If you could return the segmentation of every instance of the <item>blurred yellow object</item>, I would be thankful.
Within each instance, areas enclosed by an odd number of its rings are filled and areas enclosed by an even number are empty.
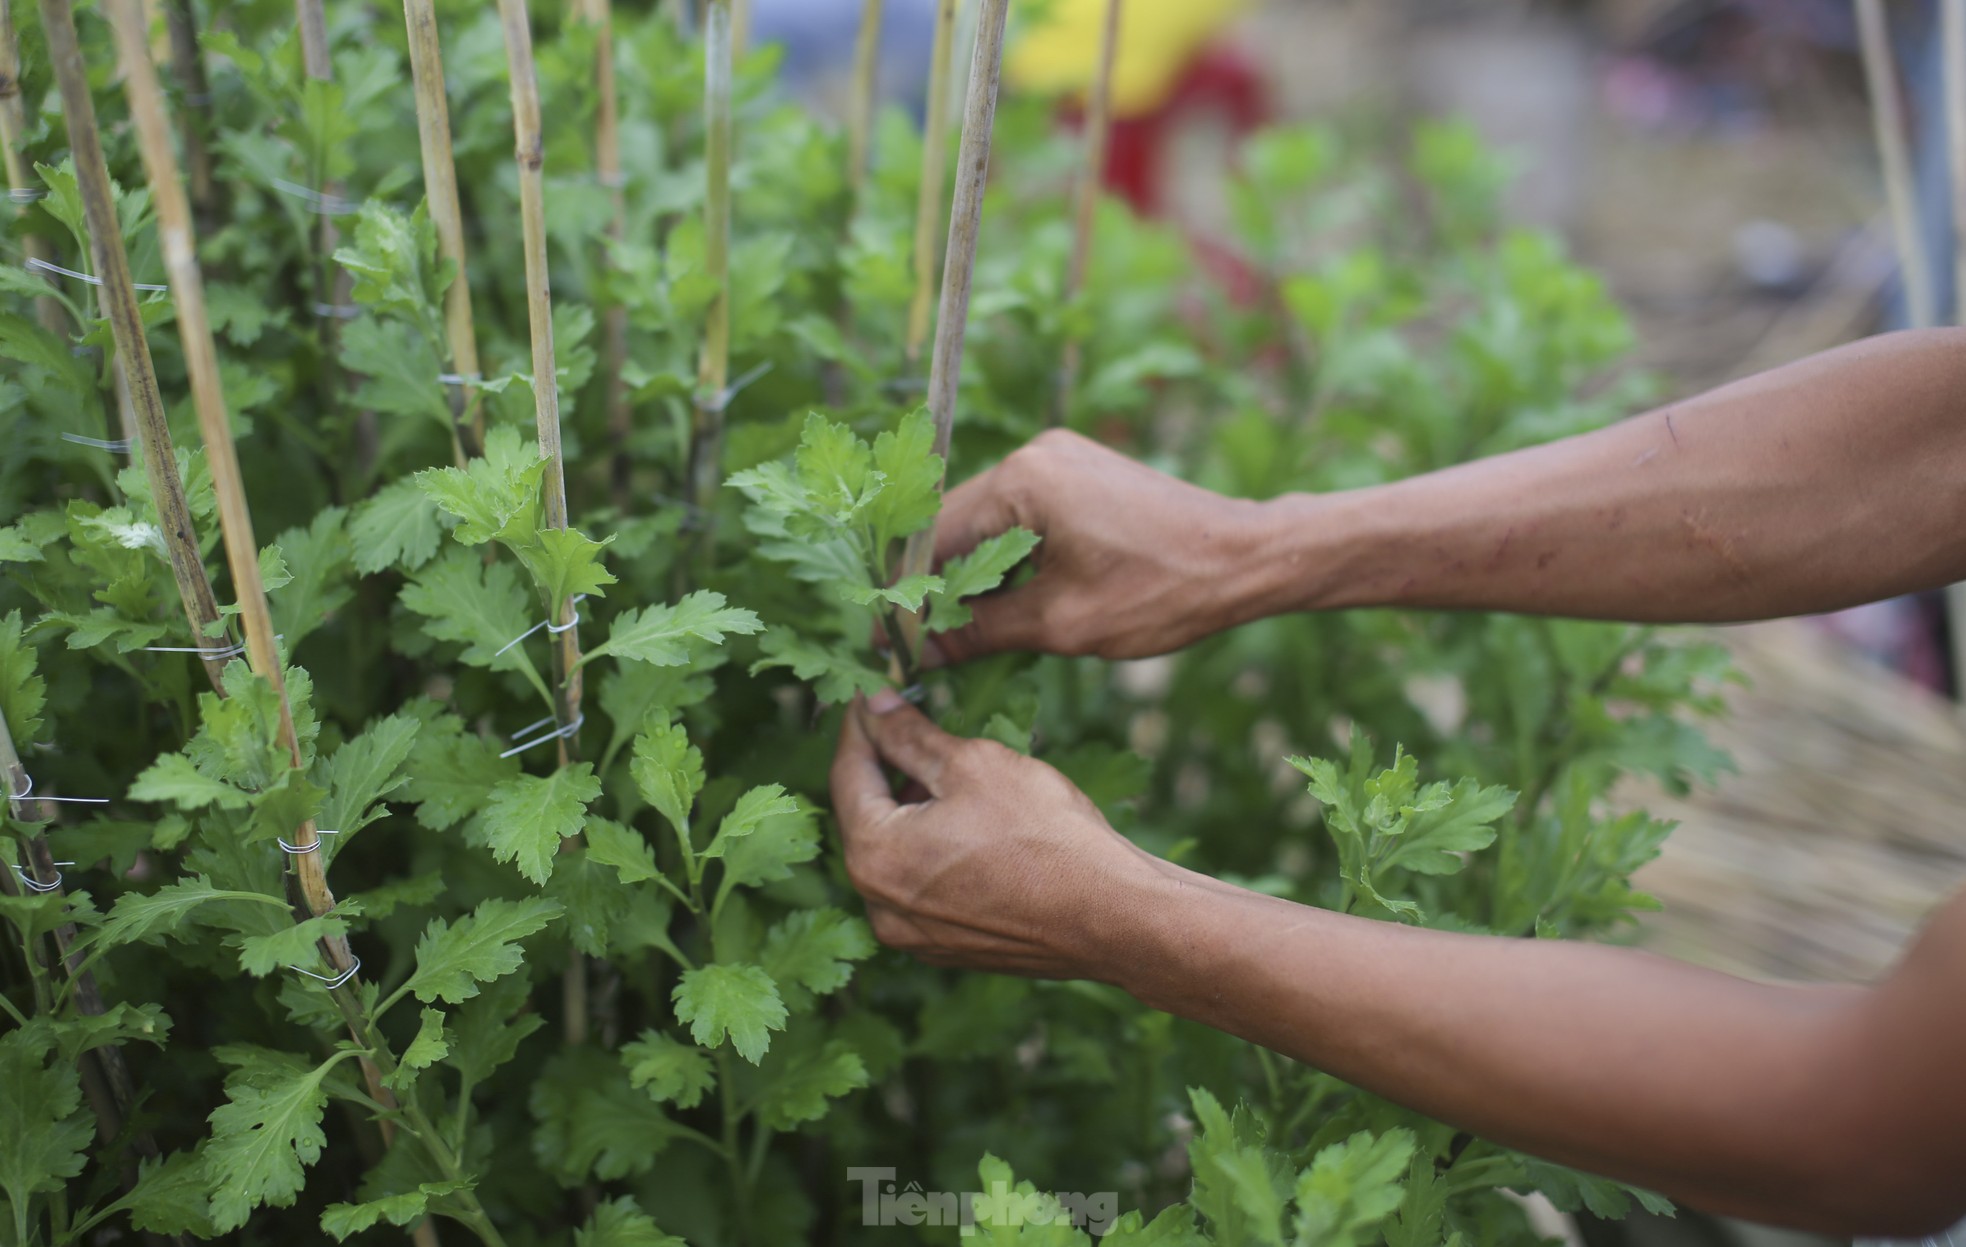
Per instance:
[[[1248,4],[1248,0],[1123,0],[1112,99],[1115,116],[1123,118],[1152,112],[1168,98],[1194,54]],[[1094,79],[1107,0],[1021,0],[1020,6],[1033,14],[1008,53],[1006,71],[1014,88],[1045,94],[1084,94]]]

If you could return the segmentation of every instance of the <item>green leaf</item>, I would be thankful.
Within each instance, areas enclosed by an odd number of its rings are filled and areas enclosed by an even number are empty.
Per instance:
[[[38,1193],[62,1190],[66,1181],[81,1175],[94,1131],[89,1116],[81,1111],[80,1081],[75,1066],[69,1062],[46,1064],[53,1047],[45,1034],[16,1028],[0,1038],[0,1122],[0,1187],[23,1221],[30,1197]]]
[[[347,932],[347,919],[342,915],[330,913],[306,919],[298,924],[290,924],[271,934],[247,935],[238,939],[239,963],[243,972],[259,978],[291,965],[315,970],[321,959],[317,945],[320,940],[344,936]]]
[[[761,1122],[771,1131],[789,1131],[806,1122],[819,1120],[830,1110],[827,1102],[869,1085],[868,1071],[859,1055],[841,1041],[833,1040],[817,1051],[799,1055],[774,1072],[758,1094],[757,1107]]]
[[[531,603],[515,569],[505,562],[486,565],[481,557],[467,550],[454,549],[413,576],[398,598],[407,609],[428,617],[427,634],[436,640],[461,642],[466,646],[459,659],[470,666],[526,671],[544,695],[545,687],[531,667],[522,645],[507,645],[532,626]]]
[[[1425,874],[1442,875],[1457,873],[1466,863],[1461,855],[1487,848],[1497,837],[1493,823],[1508,813],[1516,802],[1516,794],[1504,786],[1484,786],[1472,778],[1462,778],[1450,790],[1448,803],[1437,808],[1415,811],[1396,845],[1380,860],[1383,868],[1397,867]]]
[[[925,406],[905,415],[896,430],[879,434],[872,447],[873,465],[886,480],[865,515],[873,530],[875,551],[884,553],[892,541],[903,538],[929,525],[938,514],[944,469],[943,457],[932,453],[935,436],[934,419]]]
[[[703,758],[699,750],[689,742],[683,725],[655,719],[635,738],[630,771],[643,797],[667,819],[676,830],[685,852],[689,852],[690,813],[705,781]]]
[[[288,653],[294,652],[305,637],[322,625],[353,597],[353,589],[346,583],[352,556],[350,540],[344,529],[345,511],[335,506],[318,512],[308,528],[292,528],[279,535],[275,544],[295,574],[293,579],[270,594],[269,605],[275,629]],[[276,588],[269,580],[268,590]]]
[[[171,803],[181,809],[198,809],[212,804],[224,809],[243,809],[252,803],[252,794],[205,775],[184,754],[172,753],[161,756],[134,780],[127,794],[131,800]]]
[[[1299,1241],[1346,1247],[1366,1247],[1379,1241],[1378,1226],[1398,1209],[1405,1197],[1405,1176],[1417,1143],[1410,1129],[1392,1129],[1377,1137],[1363,1130],[1344,1141],[1323,1147],[1298,1178],[1296,1189],[1297,1211],[1295,1225]]]
[[[41,728],[40,713],[45,702],[45,682],[37,672],[37,656],[33,645],[24,639],[22,614],[17,610],[0,617],[0,711],[14,741],[16,751],[22,753],[38,742]]]
[[[212,1133],[202,1152],[207,1182],[212,1193],[211,1214],[214,1226],[222,1233],[243,1227],[259,1205],[291,1206],[305,1182],[304,1168],[318,1160],[327,1141],[319,1123],[328,1098],[322,1082],[345,1052],[311,1069],[282,1054],[235,1049],[245,1060],[227,1080],[228,1101],[209,1116]]]
[[[586,806],[601,795],[601,785],[590,762],[560,768],[546,776],[522,775],[505,781],[492,791],[483,813],[481,833],[497,861],[513,863],[524,877],[536,884],[544,884],[553,874],[554,858],[562,840],[579,833],[586,818]]]
[[[162,1158],[140,1159],[137,1183],[118,1204],[127,1210],[131,1227],[139,1232],[163,1235],[189,1234],[203,1239],[217,1236],[209,1215],[210,1201],[203,1160],[199,1154],[185,1150]]]
[[[697,644],[720,645],[727,634],[753,635],[763,628],[754,612],[741,608],[727,607],[724,595],[713,591],[697,591],[672,604],[625,611],[613,620],[607,640],[587,655],[588,661],[605,653],[623,659],[668,666],[681,666],[690,663]]]
[[[422,204],[410,214],[377,199],[365,200],[352,231],[352,241],[338,249],[332,258],[355,278],[350,292],[357,302],[380,311],[416,319],[428,319],[434,313],[449,282],[438,259],[436,233]]]
[[[662,1232],[654,1221],[643,1212],[631,1197],[624,1196],[597,1206],[585,1226],[575,1231],[573,1247],[686,1247],[684,1240]]]
[[[445,830],[482,809],[491,792],[520,773],[522,764],[515,758],[502,757],[499,745],[464,731],[462,722],[451,715],[420,731],[408,767],[408,781],[404,791],[405,799],[418,803],[417,820],[432,830]]]
[[[725,869],[723,886],[754,886],[764,883],[781,881],[791,876],[791,866],[815,859],[820,849],[817,820],[810,811],[802,809],[795,812],[766,818],[753,833],[731,843],[724,852]]]
[[[336,831],[339,838],[331,842],[333,853],[341,852],[355,832],[388,814],[388,808],[374,804],[406,783],[401,770],[415,748],[424,725],[408,714],[396,714],[372,721],[361,734],[343,744],[319,769],[321,783],[328,795],[320,813],[320,826]]]
[[[868,606],[877,601],[883,601],[911,612],[917,612],[928,595],[945,591],[945,580],[940,576],[925,574],[907,576],[889,585],[879,587],[853,584],[838,584],[837,589],[845,599],[857,605]]]
[[[538,1124],[533,1137],[533,1152],[543,1169],[571,1187],[593,1178],[608,1182],[649,1171],[658,1155],[680,1132],[658,1103],[629,1087],[626,1069],[614,1055],[586,1045],[563,1050],[550,1059],[532,1085],[529,1106]]]
[[[754,833],[768,819],[794,813],[800,808],[797,799],[787,795],[781,785],[769,784],[750,789],[741,796],[729,814],[725,816],[710,843],[699,855],[705,858],[722,857],[734,843]]]
[[[1241,1108],[1232,1117],[1206,1089],[1190,1088],[1190,1098],[1199,1129],[1188,1147],[1194,1185],[1190,1203],[1211,1222],[1216,1240],[1282,1247],[1282,1219],[1290,1191],[1290,1167],[1285,1159],[1263,1148],[1253,1119]]]
[[[420,568],[436,554],[442,536],[438,508],[413,477],[393,481],[357,507],[349,527],[354,569],[363,574],[374,574],[394,565],[407,572]]]
[[[843,987],[852,976],[852,962],[870,957],[877,947],[865,922],[831,907],[796,911],[774,926],[765,939],[759,963],[778,985],[780,993],[789,1008],[799,1011],[810,1003],[812,995],[827,995]]]
[[[510,975],[486,985],[478,995],[453,1012],[448,1032],[449,1051],[442,1059],[457,1070],[466,1085],[479,1085],[514,1057],[522,1040],[545,1024],[542,1017],[527,1006],[531,985],[525,975]]]
[[[672,1103],[680,1109],[694,1108],[714,1085],[713,1067],[709,1056],[698,1048],[684,1044],[660,1031],[648,1030],[637,1040],[622,1047],[621,1056],[627,1067],[630,1083],[658,1101]]]
[[[119,898],[97,934],[94,943],[109,946],[145,941],[167,932],[181,936],[186,933],[182,926],[193,909],[215,901],[238,901],[255,902],[281,909],[287,908],[283,899],[255,893],[217,889],[203,876],[196,876],[167,885],[152,894],[129,893]]]
[[[443,385],[437,378],[444,369],[436,347],[414,325],[365,317],[350,321],[340,332],[340,363],[349,374],[360,377],[360,383],[350,401],[362,409],[423,422],[428,426],[451,427],[452,417]],[[403,481],[415,488],[413,477]]]
[[[406,1226],[426,1216],[430,1200],[472,1189],[474,1183],[470,1178],[420,1183],[416,1189],[371,1200],[359,1204],[335,1203],[323,1209],[320,1223],[323,1231],[340,1241],[384,1222],[397,1226]]]
[[[586,828],[588,858],[598,864],[612,868],[622,884],[631,885],[658,877],[661,873],[655,858],[653,846],[633,829],[612,820],[596,817],[589,819]]]
[[[491,982],[517,970],[525,958],[517,942],[543,929],[563,911],[557,902],[539,897],[518,901],[488,899],[453,925],[440,918],[432,920],[416,945],[416,968],[404,988],[425,1004],[438,1000],[457,1005],[479,994],[479,984]]]
[[[450,1049],[445,1027],[445,1016],[442,1010],[425,1006],[421,1011],[419,1030],[401,1056],[398,1070],[386,1080],[393,1090],[402,1091],[415,1081],[415,1073],[429,1067],[449,1055]]]
[[[759,966],[747,964],[713,964],[686,971],[672,993],[678,1019],[690,1026],[694,1041],[705,1048],[716,1048],[728,1038],[740,1056],[756,1065],[768,1049],[771,1030],[782,1030],[788,1014],[771,977]]]
[[[605,542],[596,542],[575,529],[549,529],[540,530],[534,543],[516,548],[516,552],[531,572],[545,600],[558,602],[577,595],[603,597],[605,585],[616,583],[616,578],[600,563],[601,553],[613,538]]]
[[[970,553],[947,562],[943,568],[944,585],[930,614],[928,627],[931,632],[945,631],[966,625],[973,615],[959,600],[997,589],[1005,577],[1035,549],[1040,539],[1031,530],[1015,527],[981,542]]]
[[[823,703],[841,704],[851,701],[856,694],[870,695],[888,686],[884,675],[866,666],[846,650],[809,641],[788,629],[773,628],[766,633],[760,644],[761,658],[751,666],[752,674],[775,667],[788,667],[798,679],[813,684],[815,694]]]
[[[419,472],[415,479],[426,494],[444,511],[462,521],[452,533],[457,540],[469,546],[497,539],[519,546],[535,542],[540,522],[540,484],[548,462],[540,456],[536,445],[524,441],[511,426],[500,426],[487,434],[482,457],[471,459],[464,468],[446,467]]]

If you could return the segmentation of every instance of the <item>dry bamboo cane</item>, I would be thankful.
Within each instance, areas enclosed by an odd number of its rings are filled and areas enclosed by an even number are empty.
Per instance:
[[[963,124],[928,389],[928,406],[935,424],[934,453],[946,460],[950,450],[984,195],[988,183],[989,161],[1009,0],[982,0]],[[904,548],[900,577],[927,573],[932,563],[933,532],[926,529],[911,535]],[[919,656],[922,618],[914,612],[900,613],[901,646],[898,652],[912,668]]]
[[[166,549],[195,644],[209,645],[221,615],[198,547],[132,281],[73,18],[72,0],[40,0],[40,7],[96,265],[120,366],[125,369],[140,428],[141,450]],[[222,691],[223,660],[205,656],[202,661],[214,688]]]
[[[704,268],[715,283],[716,293],[706,313],[695,397],[688,471],[688,498],[693,507],[695,551],[703,558],[713,549],[714,532],[710,522],[719,488],[723,415],[728,396],[730,321],[728,266],[731,213],[729,184],[732,144],[732,0],[708,0],[705,16],[705,128],[706,172]]]
[[[453,423],[454,452],[459,461],[481,453],[485,420],[479,393],[470,383],[478,378],[480,368],[468,275],[461,208],[458,193],[439,36],[433,0],[403,0],[428,210],[437,236],[440,257],[453,265],[455,273],[444,300],[449,373],[458,379],[447,387]]]
[[[543,187],[543,144],[539,97],[526,0],[498,0],[508,56],[515,134],[539,451],[548,461],[542,484],[543,519],[547,528],[565,530],[568,526],[555,347],[552,322]],[[569,598],[550,605],[555,622],[555,658],[559,722],[563,727],[577,723],[581,707],[580,651],[575,606]],[[572,738],[561,737],[563,748]]]
[[[19,77],[20,70],[16,34],[11,12],[11,0],[0,0],[0,168],[4,168],[8,190],[26,195],[33,190],[21,149],[26,133],[26,118]],[[59,303],[50,295],[36,298],[37,316],[43,326],[52,332],[62,333],[63,317]],[[34,235],[23,235],[23,249],[27,258],[46,261],[49,257],[41,240]],[[29,205],[23,201],[16,204],[16,218],[26,218]]]
[[[752,4],[750,0],[730,0],[731,10],[731,46],[733,59],[741,57],[748,51]]]
[[[173,73],[185,104],[180,117],[179,129],[188,176],[191,202],[202,224],[210,225],[207,219],[213,205],[212,160],[204,138],[203,120],[209,109],[210,89],[198,43],[194,12],[190,0],[165,0],[163,5]]]
[[[1074,231],[1061,303],[1069,310],[1082,291],[1089,266],[1096,210],[1103,184],[1111,121],[1111,95],[1123,0],[1107,0],[1097,72],[1086,103],[1083,161],[1076,188]],[[1065,337],[1051,424],[1055,426],[1064,424],[1081,365],[1082,344],[1077,333],[1068,331]]]
[[[596,27],[595,78],[597,109],[595,136],[596,173],[599,183],[610,191],[612,208],[607,237],[618,244],[626,233],[626,197],[620,158],[619,111],[615,78],[610,0],[583,0],[581,18]],[[612,455],[610,475],[616,504],[624,508],[629,504],[630,464],[627,442],[633,431],[628,389],[622,375],[627,358],[628,308],[618,298],[605,311],[604,331],[606,390],[605,402]]]
[[[1930,267],[1917,219],[1916,202],[1898,81],[1883,0],[1855,0],[1862,59],[1889,208],[1896,239],[1908,319],[1912,328],[1931,328],[1936,319]]]
[[[884,5],[882,0],[864,0],[856,46],[849,114],[849,183],[857,202],[869,166],[872,132],[875,118],[879,72],[879,61]]]
[[[942,228],[943,191],[946,174],[949,86],[958,0],[937,0],[929,79],[924,110],[922,163],[913,248],[914,289],[905,336],[905,359],[911,369],[916,363],[927,340],[936,288],[934,284],[937,240]]]
[[[332,80],[333,68],[322,0],[295,0],[304,72],[309,79],[326,82]],[[320,299],[330,303],[338,303],[330,284],[330,276],[333,271],[332,258],[338,242],[338,232],[331,214],[321,213],[319,226]],[[337,198],[339,190],[320,170],[314,170],[321,184],[311,188],[327,199]]]
[[[222,388],[215,345],[207,313],[189,206],[173,149],[163,93],[147,46],[140,0],[111,0],[109,10],[117,39],[126,88],[157,215],[159,239],[175,307],[195,408],[212,476],[226,557],[239,605],[250,667],[278,693],[280,742],[296,767],[302,763],[258,560],[258,550]],[[297,828],[293,860],[302,896],[311,915],[320,916],[334,908],[335,899],[327,884],[312,818]],[[345,938],[323,940],[323,947],[338,974],[353,964]]]

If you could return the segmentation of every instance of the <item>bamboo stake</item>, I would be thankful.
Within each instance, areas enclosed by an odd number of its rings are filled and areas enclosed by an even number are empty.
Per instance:
[[[548,264],[543,185],[543,142],[537,80],[526,0],[498,0],[508,57],[516,146],[539,450],[548,462],[542,485],[544,524],[564,531],[568,526]],[[583,691],[577,618],[571,598],[550,605],[555,622],[556,713],[563,728],[578,723]],[[561,737],[562,755],[565,759],[572,737]]]
[[[72,0],[40,0],[40,7],[95,259],[95,265],[121,365],[126,371],[141,428],[139,441],[168,556],[195,644],[209,645],[221,617],[192,525],[125,252],[111,184],[98,135],[95,113],[73,19]],[[204,666],[215,689],[222,690],[223,661],[204,656]]]
[[[849,183],[857,202],[868,168],[878,92],[879,60],[884,5],[882,0],[863,0],[853,74],[853,90],[849,114]]]
[[[938,0],[923,123],[923,152],[913,251],[914,287],[905,340],[905,358],[910,369],[916,364],[927,337],[936,289],[934,282],[935,247],[942,225],[943,190],[946,173],[949,85],[958,0]]]
[[[174,76],[185,103],[179,127],[189,179],[190,199],[201,223],[209,225],[208,217],[213,205],[212,163],[204,135],[203,120],[209,110],[210,88],[199,48],[194,14],[190,0],[164,0],[164,12]]]
[[[928,391],[928,405],[935,424],[934,453],[946,460],[950,449],[984,194],[988,183],[989,161],[1009,0],[982,0],[957,166],[957,182],[952,206]],[[900,577],[927,573],[933,560],[933,532],[926,529],[911,535],[904,548]],[[897,651],[912,667],[919,654],[921,619],[917,613],[901,612],[902,645]]]
[[[607,237],[618,244],[626,233],[626,197],[620,158],[619,111],[615,77],[610,0],[584,0],[580,16],[596,28],[595,81],[598,103],[595,136],[596,171],[599,182],[611,192],[612,212]],[[633,429],[628,389],[622,375],[627,358],[628,317],[626,304],[618,300],[606,309],[604,327],[606,390],[605,400],[612,453],[611,478],[616,504],[627,507],[631,464],[626,445]]]
[[[1123,0],[1107,0],[1096,78],[1087,98],[1083,160],[1076,189],[1074,232],[1062,302],[1068,309],[1082,291],[1089,265],[1096,210],[1103,182],[1111,121],[1111,91]],[[1064,424],[1081,365],[1082,344],[1075,332],[1066,333],[1051,423],[1055,426]]]
[[[280,742],[297,768],[302,762],[259,564],[257,546],[219,373],[217,354],[207,312],[189,204],[174,153],[162,89],[147,46],[140,0],[110,0],[108,8],[117,42],[125,86],[157,216],[159,239],[175,307],[195,408],[212,476],[226,557],[239,607],[250,666],[278,695]],[[319,916],[332,910],[336,901],[326,881],[314,821],[308,818],[296,830],[292,858],[301,894],[311,915]],[[331,963],[339,973],[353,964],[345,938],[321,941]]]
[[[1911,328],[1931,328],[1936,318],[1929,262],[1918,226],[1915,195],[1898,82],[1883,0],[1855,0],[1862,59],[1887,197],[1898,249],[1901,278]]]
[[[4,168],[8,189],[26,194],[33,189],[21,149],[27,130],[25,111],[19,78],[18,46],[11,11],[12,0],[0,0],[0,168]],[[59,303],[51,296],[40,296],[35,301],[38,320],[51,332],[62,333],[63,316]],[[23,234],[23,252],[28,259],[48,260],[47,248],[38,236]],[[24,199],[15,206],[15,218],[25,220],[30,206]]]
[[[464,239],[438,30],[433,0],[403,0],[428,210],[437,235],[440,257],[454,265],[455,274],[444,299],[449,374],[462,379],[447,388],[452,415],[454,452],[459,461],[480,454],[485,430],[482,404],[477,390],[469,384],[480,372]]]
[[[304,71],[309,79],[326,82],[332,79],[333,69],[324,11],[323,0],[295,0]],[[320,286],[322,300],[335,303],[327,278],[338,241],[338,234],[332,214],[322,213],[319,224]],[[338,197],[340,188],[324,175],[324,170],[313,170],[317,184],[311,188],[326,197]],[[328,327],[332,330],[332,318],[328,318]]]
[[[731,10],[731,46],[733,59],[742,57],[749,49],[749,36],[751,21],[751,0],[730,0]]]
[[[699,554],[713,549],[714,534],[709,522],[719,489],[723,412],[727,401],[730,325],[728,266],[731,213],[729,182],[732,142],[732,0],[708,0],[705,16],[705,143],[706,147],[705,268],[718,290],[706,313],[695,400],[688,473],[688,496],[698,522],[694,541]]]

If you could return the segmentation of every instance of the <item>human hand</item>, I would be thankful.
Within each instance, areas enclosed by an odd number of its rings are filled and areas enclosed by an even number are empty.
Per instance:
[[[1048,978],[1117,979],[1120,967],[1111,950],[1126,947],[1125,933],[1140,915],[1164,864],[1116,833],[1088,798],[1054,768],[991,741],[961,739],[944,732],[891,691],[848,707],[830,777],[834,808],[841,827],[849,876],[866,901],[870,923],[878,940],[931,964]],[[882,766],[884,761],[914,781],[897,801]]]
[[[1168,476],[1073,433],[1051,430],[948,494],[935,532],[937,562],[967,553],[981,541],[1014,526],[1024,526],[1044,538],[1033,555],[1037,575],[1025,584],[972,600],[973,622],[934,638],[927,661],[948,663],[1012,649],[1119,659],[1164,654],[1253,617],[1250,590],[1261,568],[1258,503],[1229,499]]]

